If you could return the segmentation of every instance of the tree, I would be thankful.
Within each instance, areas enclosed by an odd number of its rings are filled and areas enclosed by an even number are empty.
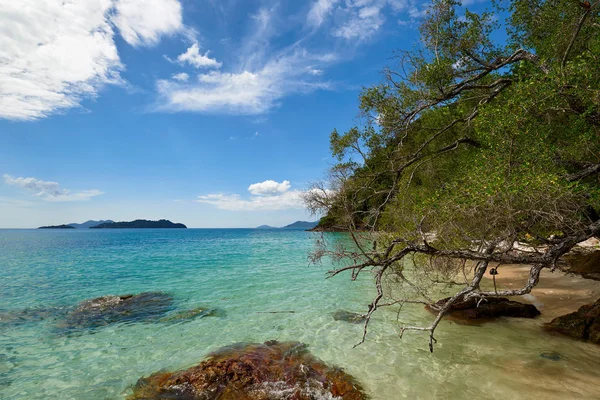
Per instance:
[[[430,296],[440,285],[460,283],[461,287],[441,308],[430,326],[403,326],[401,330],[427,331],[432,352],[435,329],[452,304],[474,298],[528,294],[538,282],[541,270],[561,268],[560,257],[582,241],[600,234],[600,187],[598,177],[600,169],[600,1],[587,3],[571,0],[549,0],[494,2],[492,11],[479,14],[465,10],[457,0],[435,0],[420,26],[421,40],[417,48],[396,53],[397,66],[385,70],[383,83],[363,90],[360,99],[361,124],[340,135],[336,130],[331,135],[331,152],[340,161],[331,169],[328,181],[316,184],[304,199],[311,211],[326,214],[321,223],[327,227],[349,231],[353,243],[333,245],[322,238],[313,255],[315,261],[328,256],[340,263],[330,276],[351,270],[353,280],[366,269],[374,271],[377,294],[367,311],[363,342],[372,314],[382,307],[410,303],[432,304]],[[531,264],[529,280],[520,289],[486,291],[480,286],[487,269],[505,264]]]

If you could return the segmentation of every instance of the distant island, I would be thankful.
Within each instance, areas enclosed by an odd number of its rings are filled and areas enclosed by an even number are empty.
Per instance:
[[[64,225],[48,226],[43,226],[36,229],[76,229],[72,226],[62,224]]]
[[[279,229],[279,228],[267,225],[261,225],[255,228],[256,229]]]
[[[267,225],[262,225],[254,229],[308,229],[306,230],[312,229],[317,226],[318,222],[297,221],[293,223],[280,228]]]
[[[185,229],[188,227],[183,224],[170,222],[172,221],[162,219],[157,221],[144,220],[138,219],[138,220],[127,222],[113,222],[103,223],[96,226],[90,227],[90,229],[127,229],[131,228],[138,229],[144,229],[157,228],[161,229],[174,228]]]
[[[115,221],[111,220],[97,220],[99,221],[93,220],[89,220],[83,223],[73,223],[67,224],[67,225],[77,229],[88,229],[104,223],[112,223]]]

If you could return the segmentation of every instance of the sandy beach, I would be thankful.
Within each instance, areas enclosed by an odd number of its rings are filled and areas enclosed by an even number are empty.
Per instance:
[[[563,272],[558,270],[553,272],[548,269],[543,269],[538,284],[528,295],[514,297],[515,300],[533,304],[543,313],[539,318],[547,322],[556,317],[575,311],[580,307],[586,304],[592,303],[600,297],[600,281],[586,279],[576,274]],[[528,278],[530,266],[526,265],[503,265],[497,269],[499,273],[496,277],[498,288],[516,289],[524,286]],[[487,283],[491,284],[492,277],[488,272],[485,276]]]

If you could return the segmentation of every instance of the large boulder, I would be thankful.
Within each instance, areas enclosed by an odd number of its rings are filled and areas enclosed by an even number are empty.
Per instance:
[[[262,344],[239,344],[223,348],[212,354],[204,361],[197,366],[178,372],[160,372],[139,380],[135,386],[129,400],[177,399],[196,400],[212,399],[217,400],[254,400],[287,399],[301,400],[328,399],[361,400],[367,398],[356,380],[339,368],[329,366],[311,355],[306,345],[296,342],[285,342],[269,341]]]
[[[465,301],[457,301],[452,304],[446,314],[459,320],[468,320],[466,321],[481,320],[483,321],[501,317],[534,318],[541,313],[534,305],[521,303],[500,297],[492,297],[480,298],[472,297]],[[427,305],[426,309],[436,313],[440,311],[450,298],[445,298],[435,303]]]
[[[600,344],[600,298],[594,303],[582,306],[575,312],[562,316],[556,318],[544,326],[546,330],[559,333],[577,339],[589,341],[593,343]]]
[[[59,328],[68,331],[87,330],[116,323],[133,322],[155,321],[172,310],[173,297],[168,294],[160,292],[148,292],[134,295],[130,294],[126,295],[109,295],[84,301],[78,305],[75,309],[69,312],[66,316],[58,325]]]
[[[566,264],[566,268],[570,272],[582,275],[585,278],[597,280],[600,280],[600,250],[589,248],[577,248],[564,256],[563,258]]]

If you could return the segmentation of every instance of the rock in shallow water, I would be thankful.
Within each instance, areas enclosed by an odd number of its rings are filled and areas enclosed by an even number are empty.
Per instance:
[[[447,315],[460,320],[488,320],[500,317],[534,318],[541,313],[534,305],[521,303],[509,300],[506,298],[488,297],[484,299],[472,298],[466,301],[459,301],[451,305]],[[445,298],[433,304],[427,305],[426,309],[436,313],[441,309],[450,298]]]
[[[159,319],[159,322],[173,323],[190,321],[195,318],[216,317],[226,317],[226,312],[220,309],[207,307],[198,307],[193,309],[178,311],[170,314],[166,316]]]
[[[6,327],[25,324],[33,322],[37,322],[52,318],[56,318],[65,314],[65,308],[53,307],[48,308],[44,307],[33,307],[19,310],[0,311],[0,327]]]
[[[341,310],[339,310],[334,313],[333,314],[333,319],[337,321],[341,321],[358,324],[361,323],[365,322],[366,318],[364,315],[357,313]]]
[[[565,315],[556,318],[544,326],[546,330],[563,334],[577,339],[589,341],[593,343],[600,344],[600,298],[594,303],[582,306],[575,312]]]
[[[540,354],[540,357],[553,361],[560,361],[563,357],[557,352],[544,352]]]
[[[110,295],[88,300],[81,303],[73,310],[67,314],[63,321],[58,324],[58,328],[67,332],[81,330],[86,330],[121,322],[136,322],[153,321],[158,319],[172,310],[173,297],[169,295],[161,292],[148,292],[135,295],[122,295],[118,296]]]
[[[285,342],[269,341],[262,344],[239,344],[223,348],[212,354],[204,361],[198,365],[189,369],[172,373],[157,373],[138,381],[129,400],[146,400],[169,399],[202,400],[206,399],[225,400],[255,400],[284,399],[306,400],[327,399],[360,400],[367,398],[356,380],[341,369],[327,365],[310,354],[306,345],[296,342]]]

